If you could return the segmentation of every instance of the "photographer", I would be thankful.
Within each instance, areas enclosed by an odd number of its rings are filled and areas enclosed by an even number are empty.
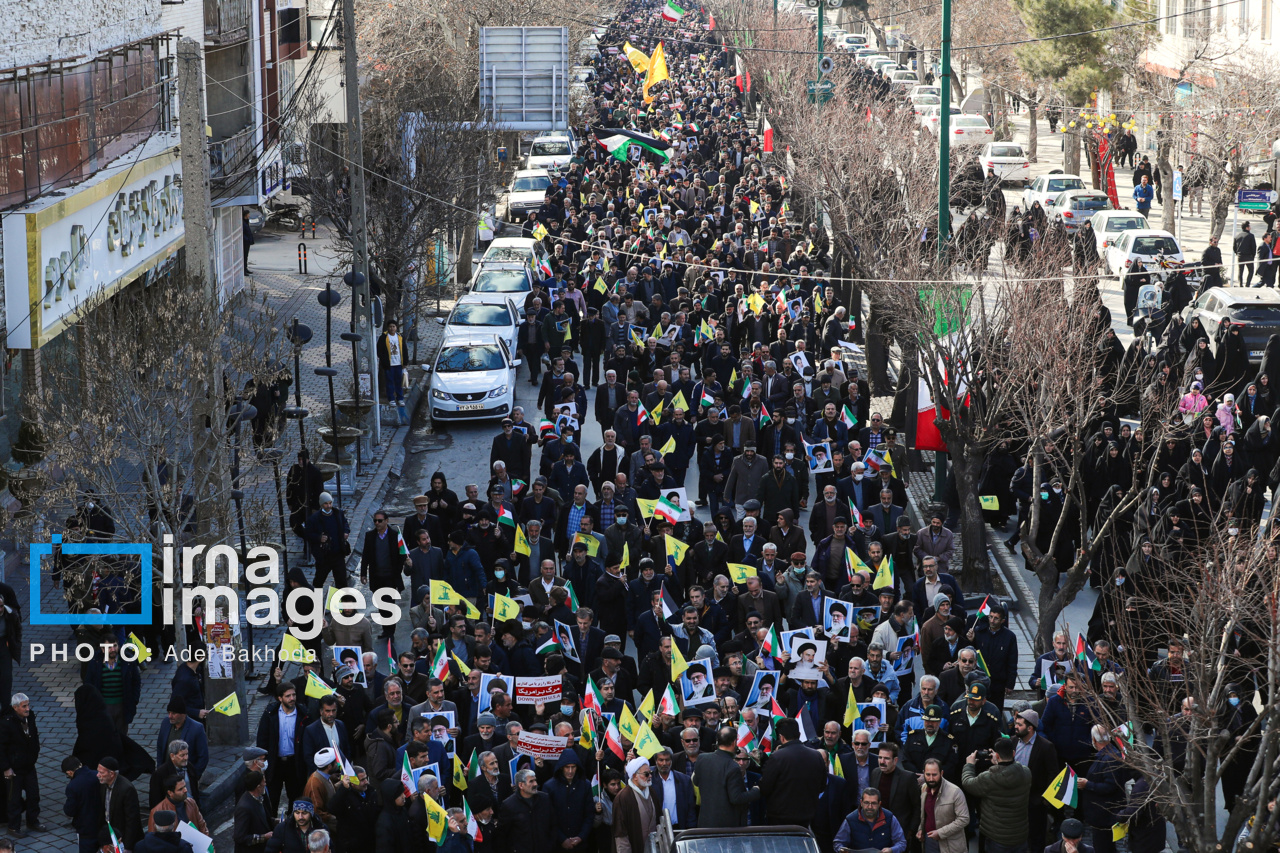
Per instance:
[[[961,785],[968,797],[982,799],[978,831],[987,853],[1027,853],[1027,819],[1031,782],[1031,770],[1015,761],[1015,744],[1013,739],[1005,737],[996,741],[991,750],[976,751],[969,754],[962,770]],[[980,758],[989,758],[992,766],[980,774],[977,765]]]

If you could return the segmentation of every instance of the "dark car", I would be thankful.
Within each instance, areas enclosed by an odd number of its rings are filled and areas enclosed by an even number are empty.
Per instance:
[[[664,823],[656,834],[657,839],[656,848],[658,853],[771,853],[819,853],[819,847],[811,831],[799,826],[755,826],[739,828],[693,829],[677,831],[670,835],[669,823]]]
[[[1204,291],[1186,310],[1185,317],[1199,316],[1211,340],[1216,340],[1220,328],[1225,324],[1238,325],[1251,361],[1260,361],[1269,336],[1280,333],[1280,291],[1270,288],[1219,287]]]

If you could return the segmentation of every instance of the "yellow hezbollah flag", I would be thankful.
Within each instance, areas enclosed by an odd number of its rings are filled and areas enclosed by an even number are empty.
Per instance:
[[[662,751],[663,747],[647,723],[641,723],[637,739],[634,743],[635,753],[649,760],[655,755]]]
[[[637,714],[646,721],[652,718],[655,707],[655,701],[653,691],[651,688],[637,708]]]
[[[335,691],[326,684],[313,672],[308,672],[308,676],[304,693],[306,697],[319,699],[332,694]]]
[[[482,616],[472,603],[454,590],[449,583],[444,581],[432,580],[430,584],[431,603],[442,605],[462,605],[466,607],[468,618],[478,619]]]
[[[671,646],[672,681],[676,680],[687,670],[689,665],[677,645],[673,640]]]
[[[846,707],[842,723],[844,727],[851,727],[859,716],[857,702],[851,685],[849,689]]]
[[[624,542],[624,548],[619,566],[624,569],[628,567],[630,563],[629,544]]]
[[[674,559],[676,565],[682,564],[689,550],[689,546],[669,535],[666,538],[666,552],[668,557]]]
[[[885,555],[876,571],[873,586],[873,590],[885,588],[893,588],[895,584],[892,559]]]
[[[531,556],[531,550],[526,537],[522,529],[517,525],[515,532],[515,539],[514,548],[515,552],[527,556]]]
[[[456,653],[451,653],[454,661],[458,667],[461,674],[465,679],[470,673],[472,669],[459,659]]]
[[[625,55],[636,73],[641,73],[647,71],[650,65],[650,58],[641,51],[631,45],[629,41],[624,43],[623,50]]]
[[[680,409],[687,412],[689,409],[689,404],[682,391],[678,391],[673,399],[672,404],[673,409]]]
[[[507,621],[520,618],[520,607],[519,603],[508,597],[495,593],[494,597],[493,614],[494,621]]]
[[[598,539],[591,535],[581,533],[577,533],[574,537],[572,545],[581,542],[586,545],[589,556],[594,558],[598,556],[600,544]]]
[[[660,42],[651,56],[643,86],[644,103],[651,103],[655,100],[649,94],[650,88],[658,83],[669,79],[669,75],[662,42]]]
[[[459,754],[455,753],[453,761],[453,781],[454,787],[464,791],[468,790],[468,780],[466,774],[466,769],[462,763]]]
[[[621,734],[634,744],[639,735],[640,729],[640,722],[635,717],[628,706],[624,704],[623,709],[617,718],[618,728]]]
[[[674,435],[659,449],[659,452],[665,456],[676,451],[676,444],[674,440]]]
[[[229,716],[235,716],[240,714],[241,710],[237,693],[234,692],[214,705],[212,709],[216,712]]]
[[[148,647],[131,631],[128,636],[131,645],[133,645],[137,651],[137,662],[142,663],[148,662],[151,657],[151,653]]]
[[[750,565],[735,563],[726,563],[731,579],[734,584],[745,584],[748,578],[756,574],[756,570]]]
[[[428,835],[438,844],[442,844],[447,835],[448,829],[447,811],[424,791],[422,795],[426,809],[428,821]]]
[[[314,661],[314,651],[305,648],[302,644],[290,631],[286,630],[282,639],[280,656],[282,660],[297,662]]]
[[[538,240],[545,239],[548,235],[546,228],[540,222],[531,232],[533,237]]]
[[[999,508],[999,500],[998,496],[992,495],[980,496],[980,505],[983,510],[997,511]]]
[[[655,499],[650,499],[636,498],[636,502],[641,512],[643,517],[647,519],[652,517],[658,501]]]

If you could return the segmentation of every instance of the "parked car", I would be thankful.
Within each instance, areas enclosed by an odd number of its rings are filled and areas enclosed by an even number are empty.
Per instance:
[[[949,130],[953,147],[981,145],[992,140],[994,135],[992,130],[982,116],[963,114],[951,118]]]
[[[551,184],[551,179],[546,169],[526,169],[516,171],[507,192],[507,221],[514,223],[521,223],[525,221],[529,212],[539,209],[545,200],[545,191]]]
[[[869,44],[869,39],[867,35],[860,33],[845,33],[838,44],[843,48],[851,51]]]
[[[997,178],[1002,182],[1021,182],[1025,184],[1030,180],[1030,162],[1021,145],[1009,142],[992,142],[986,144],[977,157],[985,177],[989,170],[994,171]]]
[[[920,118],[920,122],[923,129],[928,131],[936,136],[939,130],[940,116],[941,106],[923,108]],[[961,114],[960,108],[952,103],[949,108],[952,119]]]
[[[904,95],[913,87],[919,83],[919,79],[915,71],[907,70],[898,70],[892,72],[889,76],[890,89],[891,93]]]
[[[520,294],[532,292],[533,276],[528,264],[520,262],[487,262],[482,261],[468,286],[468,293],[491,293]]]
[[[1051,219],[1061,221],[1068,233],[1076,231],[1096,213],[1111,208],[1110,199],[1104,191],[1085,189],[1065,191],[1052,200]]]
[[[433,364],[423,365],[430,375],[428,394],[432,420],[446,421],[496,419],[509,415],[514,405],[515,372],[522,360],[513,357],[505,341],[496,335],[468,337],[445,341]]]
[[[939,96],[927,94],[916,94],[908,97],[914,115],[917,119],[923,115],[925,108],[940,106],[941,102]]]
[[[1219,330],[1224,324],[1240,327],[1246,350],[1251,361],[1260,361],[1269,337],[1280,332],[1280,292],[1272,288],[1216,287],[1203,292],[1186,310],[1186,319],[1197,316],[1213,341]]]
[[[523,263],[530,267],[530,273],[541,279],[550,276],[549,256],[541,242],[528,237],[501,237],[493,241],[482,257],[482,263]]]
[[[1046,203],[1066,190],[1081,189],[1086,189],[1084,181],[1077,175],[1059,174],[1037,176],[1023,192],[1022,197],[1022,210],[1030,209],[1035,202],[1039,201],[1042,207],[1047,207]]]
[[[908,93],[909,97],[917,95],[931,95],[941,98],[941,86],[934,84],[918,84],[910,89]]]
[[[460,297],[447,317],[437,317],[437,322],[443,326],[445,343],[455,339],[470,339],[491,334],[499,336],[507,345],[510,351],[515,352],[516,331],[523,315],[510,295],[500,292],[481,291],[467,293]]]
[[[572,140],[567,134],[558,133],[538,136],[533,140],[525,164],[527,169],[549,169],[567,166],[574,155],[574,148]]]
[[[1106,271],[1117,276],[1122,287],[1125,276],[1135,260],[1151,261],[1158,255],[1162,255],[1168,260],[1183,262],[1185,258],[1177,238],[1166,231],[1155,229],[1136,229],[1123,232],[1107,249],[1104,256]]]
[[[1117,210],[1102,210],[1095,213],[1091,219],[1100,258],[1104,257],[1106,250],[1122,232],[1132,230],[1145,229],[1149,227],[1145,217],[1133,211]]]

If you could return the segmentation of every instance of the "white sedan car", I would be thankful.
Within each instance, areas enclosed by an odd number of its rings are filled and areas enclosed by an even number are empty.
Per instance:
[[[952,147],[979,145],[992,141],[994,135],[993,131],[982,116],[962,114],[951,118],[949,127]]]
[[[937,106],[923,107],[920,117],[920,123],[922,128],[937,136],[939,127],[941,106]],[[961,111],[959,107],[953,104],[950,107],[950,113],[953,118],[959,115]]]
[[[1069,190],[1086,189],[1085,183],[1078,175],[1058,174],[1050,174],[1037,177],[1024,191],[1022,195],[1022,207],[1024,211],[1030,209],[1037,200],[1048,213],[1052,213],[1050,202],[1063,192]]]
[[[1091,220],[1098,251],[1100,257],[1105,257],[1106,249],[1125,231],[1140,229],[1148,229],[1148,223],[1145,217],[1133,211],[1121,210],[1101,210],[1094,214]]]
[[[912,106],[914,116],[918,119],[922,116],[926,108],[940,106],[940,99],[938,95],[920,94],[910,96],[909,100]]]
[[[522,315],[515,302],[509,294],[490,292],[473,292],[465,294],[459,299],[447,318],[436,318],[438,323],[444,326],[444,338],[446,343],[454,339],[470,339],[491,334],[499,335],[513,353],[516,348],[516,334]]]
[[[1155,229],[1135,229],[1124,232],[1108,247],[1104,256],[1107,272],[1116,275],[1122,287],[1126,275],[1135,261],[1151,262],[1158,255],[1163,255],[1166,260],[1182,262],[1186,259],[1177,238],[1167,231]]]
[[[1028,182],[1030,177],[1030,163],[1021,145],[1009,142],[995,142],[986,144],[979,154],[978,159],[985,177],[992,170],[1001,182]]]
[[[431,375],[429,386],[430,413],[433,420],[448,421],[494,419],[507,417],[513,409],[516,369],[522,361],[513,357],[504,340],[495,335],[445,340],[434,364],[423,365]]]

